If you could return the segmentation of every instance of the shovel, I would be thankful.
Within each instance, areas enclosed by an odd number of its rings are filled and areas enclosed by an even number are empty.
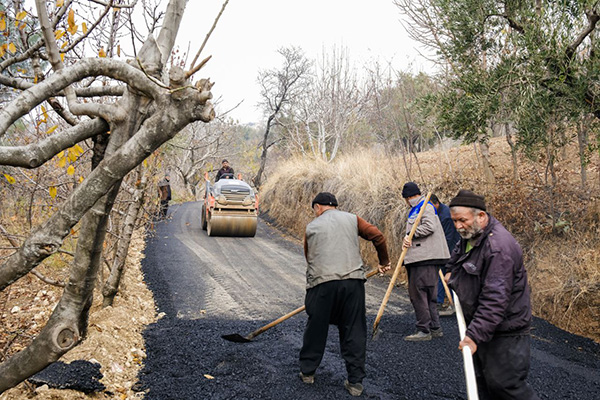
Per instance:
[[[376,339],[379,333],[378,326],[383,313],[390,296],[392,290],[399,273],[408,249],[407,247],[403,247],[401,255],[399,259],[393,275],[391,279],[386,292],[379,309],[373,327],[372,334],[372,338]],[[431,195],[429,191],[418,214],[407,238],[412,241],[415,232],[420,222],[422,216],[426,207],[429,202]]]
[[[304,305],[286,314],[266,325],[265,325],[245,336],[243,336],[237,333],[225,335],[220,336],[226,340],[237,343],[246,343],[252,341],[252,339],[268,330],[269,329],[288,319],[297,314],[305,310],[305,306]],[[373,276],[378,273],[378,269],[376,269],[369,272],[366,276],[367,279]]]

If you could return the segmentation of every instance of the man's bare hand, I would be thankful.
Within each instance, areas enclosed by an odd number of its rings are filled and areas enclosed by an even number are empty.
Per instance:
[[[466,336],[463,340],[459,342],[459,347],[457,348],[461,351],[466,346],[467,346],[471,349],[471,353],[474,354],[477,350],[477,345],[470,337]]]
[[[408,236],[405,236],[403,240],[403,247],[410,248],[412,244],[412,241],[410,240]]]
[[[389,263],[385,265],[378,265],[378,269],[380,274],[382,274],[390,270],[391,269],[391,265]]]
[[[446,283],[450,283],[449,282],[451,276],[451,273],[449,272],[448,272],[444,275],[444,279]]]

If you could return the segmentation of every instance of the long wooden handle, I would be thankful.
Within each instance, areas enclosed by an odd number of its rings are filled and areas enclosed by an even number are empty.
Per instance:
[[[478,393],[475,373],[472,354],[470,346],[464,346],[462,350],[465,373],[468,400],[478,400]],[[461,341],[463,340],[466,334],[466,324],[458,296],[454,292],[454,299],[457,321],[458,322],[459,334]]]
[[[444,275],[441,270],[441,269],[438,270],[440,278],[444,288],[445,292],[450,304],[453,305],[454,305],[454,301],[453,301],[451,293],[449,288],[445,280]]]
[[[266,325],[258,329],[246,336],[246,339],[250,340],[269,329],[282,322],[301,312],[305,310],[306,307],[304,305],[288,313]],[[366,275],[367,279],[377,274],[379,269],[375,269],[371,271]]]
[[[373,334],[377,331],[378,326],[383,313],[390,296],[396,280],[398,276],[408,248],[403,246],[402,252],[397,264],[393,275],[379,309],[373,327]],[[408,236],[408,239],[412,241],[412,239],[419,224],[422,216],[429,202],[432,193],[428,192],[425,200],[419,212]]]

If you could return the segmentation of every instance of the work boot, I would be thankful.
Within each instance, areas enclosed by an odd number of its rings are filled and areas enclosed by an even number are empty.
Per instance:
[[[431,337],[434,338],[438,338],[443,337],[443,331],[441,327],[440,327],[436,329],[434,329],[432,328],[430,332],[431,332]]]
[[[314,384],[314,375],[306,375],[301,372],[300,371],[299,375],[304,384]]]
[[[351,396],[361,396],[363,391],[363,385],[360,383],[350,383],[347,379],[344,384],[344,386],[347,390]]]
[[[428,341],[432,339],[432,337],[431,333],[426,333],[421,331],[417,331],[416,333],[405,337],[404,340],[407,341]]]
[[[442,310],[438,312],[438,314],[440,317],[444,317],[451,316],[455,314],[455,310],[453,306],[452,305],[448,305],[447,307]]]

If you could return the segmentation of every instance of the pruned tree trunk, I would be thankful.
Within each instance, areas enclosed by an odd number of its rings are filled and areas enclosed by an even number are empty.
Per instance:
[[[515,184],[519,181],[518,166],[518,159],[516,147],[515,143],[513,142],[509,124],[508,121],[505,125],[505,136],[508,144],[509,144],[511,151],[512,162],[513,180],[513,184]]]
[[[256,175],[253,180],[253,183],[258,190],[262,184],[262,176],[266,167],[267,157],[269,147],[268,142],[269,137],[271,128],[276,114],[270,115],[268,119],[263,137],[262,146],[261,144],[262,150],[260,158],[260,165]],[[277,108],[277,113],[279,110]]]
[[[481,159],[484,172],[485,180],[486,178],[487,183],[491,184],[495,183],[495,177],[493,171],[491,167],[489,152],[489,147],[487,141],[483,140],[478,142],[480,147],[481,155]]]
[[[585,118],[583,122],[578,125],[577,135],[578,141],[578,147],[580,163],[580,167],[581,187],[583,191],[587,190],[587,159],[586,154],[588,146],[588,135],[587,118]]]

